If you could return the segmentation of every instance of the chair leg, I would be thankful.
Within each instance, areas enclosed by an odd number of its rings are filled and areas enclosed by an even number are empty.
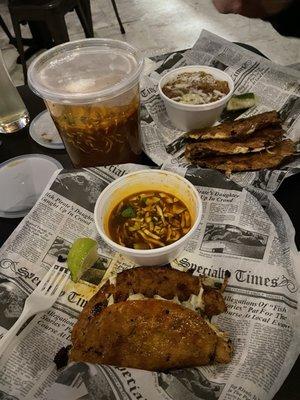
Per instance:
[[[115,0],[111,0],[111,2],[113,6],[115,14],[119,24],[120,30],[122,34],[125,34],[125,30],[124,28],[118,12],[117,6],[115,2]]]
[[[0,25],[3,30],[7,36],[9,40],[10,45],[11,43],[17,50],[17,46],[15,37],[13,37],[5,23],[3,19],[0,14]],[[24,46],[30,46],[34,43],[33,39],[29,38],[22,38],[23,47]],[[26,49],[25,51],[25,60],[26,58]],[[21,63],[19,62],[17,61],[17,63]]]
[[[16,19],[12,16],[11,16],[13,27],[15,35],[16,43],[22,65],[23,72],[24,78],[24,83],[27,84],[27,69],[22,40],[20,25],[17,19]]]
[[[79,0],[78,4],[75,8],[75,10],[82,26],[86,37],[90,38],[94,37],[93,26],[92,24],[91,13],[90,16],[88,15],[87,8],[91,8],[86,4],[90,2],[89,1],[83,2],[85,3],[85,7],[83,7],[83,3]],[[88,21],[89,16],[90,17],[90,21]]]
[[[47,26],[50,32],[55,45],[61,44],[69,41],[69,37],[64,15],[60,14],[53,13],[52,15],[47,16]]]
[[[86,37],[94,37],[94,33],[92,17],[90,0],[78,0],[79,6],[77,11],[76,7],[75,10],[82,25],[85,33]],[[83,14],[85,18],[85,22],[88,28],[88,32],[86,32],[86,30],[80,16],[80,13],[84,13]]]

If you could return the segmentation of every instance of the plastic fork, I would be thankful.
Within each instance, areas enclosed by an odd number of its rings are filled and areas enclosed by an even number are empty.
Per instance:
[[[38,285],[25,301],[24,308],[19,318],[16,322],[3,337],[0,341],[0,356],[1,356],[11,341],[22,326],[29,318],[38,313],[48,310],[57,300],[69,277],[70,272],[65,273],[65,268],[61,272],[59,266],[55,270],[55,263],[45,275]]]

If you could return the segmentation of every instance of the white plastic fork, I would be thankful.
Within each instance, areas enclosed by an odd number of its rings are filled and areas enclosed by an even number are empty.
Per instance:
[[[31,294],[28,297],[25,302],[23,310],[20,316],[13,326],[6,333],[0,341],[0,356],[3,354],[9,344],[21,327],[29,318],[38,313],[48,310],[57,300],[69,277],[70,272],[65,273],[65,269],[61,271],[59,266],[55,270],[55,263],[44,276],[41,281]]]

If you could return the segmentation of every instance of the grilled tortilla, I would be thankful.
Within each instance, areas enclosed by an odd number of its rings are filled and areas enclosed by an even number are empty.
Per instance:
[[[200,166],[203,167],[216,169],[227,173],[228,174],[235,171],[250,171],[277,167],[293,155],[295,151],[295,144],[290,140],[284,140],[275,146],[270,150],[266,150],[258,152],[228,156],[216,156],[201,158],[202,159],[197,158],[191,159],[191,162]]]
[[[256,115],[246,118],[235,120],[237,121],[223,123],[217,126],[207,128],[196,131],[188,132],[187,135],[189,139],[197,140],[218,139],[230,139],[239,137],[243,137],[251,135],[256,131],[267,127],[274,126],[279,126],[281,122],[278,113],[275,111],[271,111]]]
[[[207,278],[194,276],[189,273],[166,267],[139,267],[124,271],[106,282],[84,308],[72,332],[72,349],[69,358],[74,361],[83,361],[154,370],[160,370],[208,364],[213,359],[219,362],[227,362],[231,360],[232,347],[227,335],[208,322],[207,317],[226,311],[226,307],[222,294],[227,283],[228,275],[225,279],[221,287],[217,287]]]
[[[81,312],[80,317],[81,325],[85,326],[93,315],[97,314],[97,312],[108,305],[108,299],[113,295],[113,302],[117,303],[128,299],[131,294],[140,294],[148,298],[159,296],[167,300],[171,300],[177,297],[179,302],[184,302],[189,300],[192,295],[197,296],[202,288],[201,299],[201,307],[206,316],[210,317],[225,312],[226,308],[222,293],[227,283],[227,277],[222,288],[217,288],[208,284],[207,278],[195,276],[188,272],[179,271],[168,266],[162,267],[138,267],[125,270],[118,274],[114,278],[112,284],[109,279],[94,296],[90,300]],[[77,326],[75,324],[73,332],[76,335]]]
[[[230,140],[206,140],[188,144],[186,147],[185,154],[186,158],[192,160],[214,155],[219,156],[226,155],[243,154],[251,152],[255,152],[271,148],[277,144],[281,139],[285,131],[280,128],[267,128],[255,132],[252,136]]]
[[[213,360],[220,362],[230,362],[232,349],[227,338],[217,334],[203,318],[194,311],[180,305],[164,300],[147,299],[142,301],[130,301],[122,302],[111,305],[95,316],[84,332],[84,342],[80,347],[78,344],[73,347],[70,357],[72,361],[81,361],[157,371],[178,368],[206,365]]]

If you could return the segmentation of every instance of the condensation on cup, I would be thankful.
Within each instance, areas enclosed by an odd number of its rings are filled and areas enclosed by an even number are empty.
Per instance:
[[[143,65],[143,60],[139,51],[127,43],[115,40],[105,39],[85,39],[59,45],[43,53],[33,61],[28,70],[28,80],[30,88],[38,95],[43,98],[59,132],[74,166],[78,168],[132,162],[137,162],[141,151],[139,110],[140,106],[139,80]]]
[[[0,133],[8,134],[16,132],[22,129],[28,124],[30,119],[29,114],[18,92],[11,79],[3,58],[2,53],[0,48],[0,115]]]

